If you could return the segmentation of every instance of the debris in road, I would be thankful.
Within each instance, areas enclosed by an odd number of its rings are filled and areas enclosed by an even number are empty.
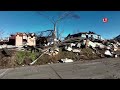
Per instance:
[[[64,59],[59,60],[59,62],[65,63],[72,62],[74,61],[71,59],[66,58]]]

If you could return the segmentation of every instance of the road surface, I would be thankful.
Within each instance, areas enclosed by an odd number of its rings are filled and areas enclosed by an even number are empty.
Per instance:
[[[71,63],[61,63],[45,65],[35,66],[28,66],[13,68],[5,69],[1,69],[0,72],[0,79],[119,79],[120,77],[120,58],[107,58],[105,59],[89,61],[87,61],[81,62],[83,61],[78,61]]]

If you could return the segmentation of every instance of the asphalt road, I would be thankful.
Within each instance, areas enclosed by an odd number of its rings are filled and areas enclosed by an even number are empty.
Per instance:
[[[120,58],[109,58],[105,59],[89,61],[83,61],[85,62],[79,61],[71,63],[61,63],[45,65],[35,66],[28,66],[15,68],[3,69],[0,70],[0,78],[3,79],[119,79],[120,77]]]

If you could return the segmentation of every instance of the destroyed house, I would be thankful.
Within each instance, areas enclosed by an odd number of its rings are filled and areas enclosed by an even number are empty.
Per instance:
[[[75,34],[71,35],[69,34],[65,39],[65,40],[68,39],[81,38],[85,39],[84,38],[92,39],[96,39],[101,40],[101,35],[99,35],[93,32],[89,31],[90,32],[82,32]]]
[[[36,44],[36,37],[34,33],[28,33],[30,34],[22,33],[18,33],[11,35],[9,38],[9,45],[22,46],[26,44],[26,45],[35,46]]]
[[[36,45],[39,46],[42,44],[43,46],[43,44],[47,44],[48,42],[52,42],[53,40],[53,34],[54,30],[45,30],[47,31],[42,31],[37,33]]]

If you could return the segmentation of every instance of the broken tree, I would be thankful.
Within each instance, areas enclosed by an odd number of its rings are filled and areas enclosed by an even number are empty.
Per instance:
[[[54,39],[53,38],[54,46],[56,46],[57,42],[56,44],[57,40],[57,29],[56,29],[59,22],[60,22],[70,16],[70,17],[77,18],[78,20],[79,16],[73,13],[74,12],[67,11],[63,13],[55,20],[54,18],[56,17],[50,18],[49,16],[44,14],[40,12],[38,12],[38,14],[43,16],[49,20],[53,25],[54,29],[54,33],[53,37]]]

